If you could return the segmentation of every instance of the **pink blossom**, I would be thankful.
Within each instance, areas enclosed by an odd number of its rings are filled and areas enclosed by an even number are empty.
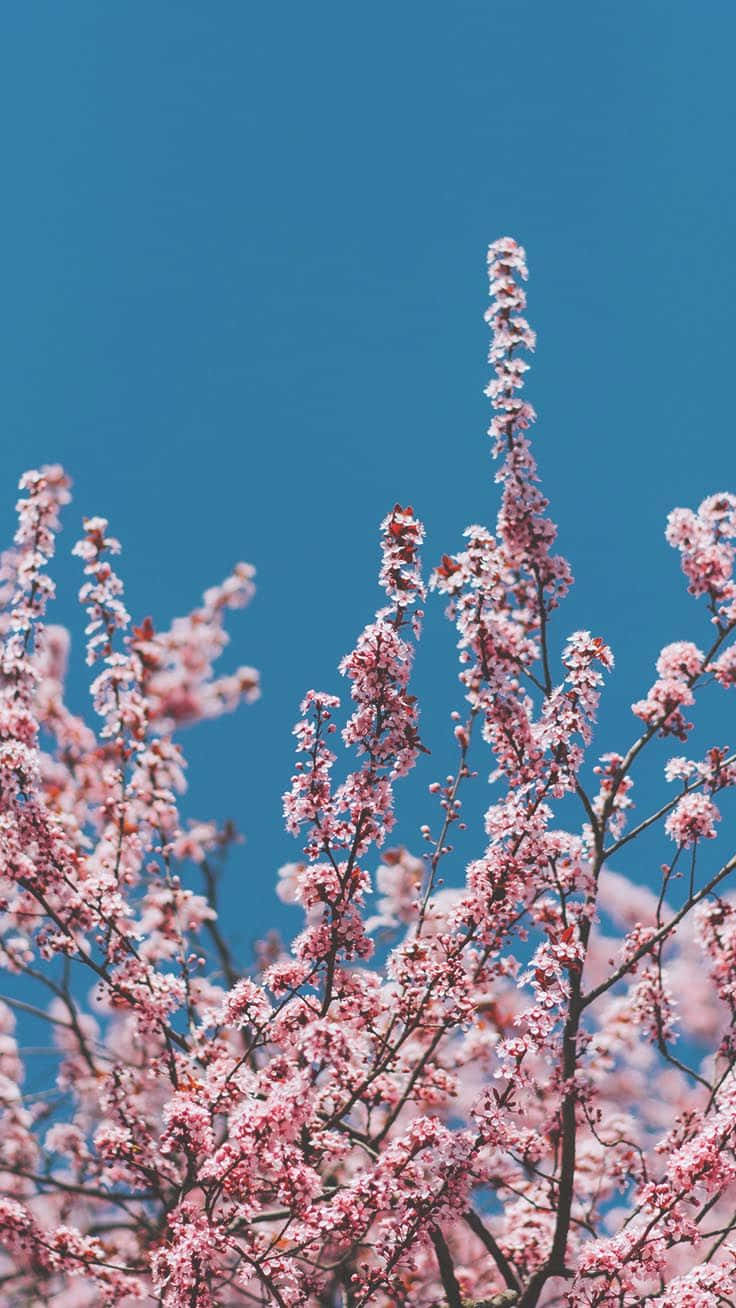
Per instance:
[[[691,845],[701,838],[714,839],[716,835],[715,822],[721,819],[719,810],[708,797],[700,793],[691,793],[682,797],[666,820],[665,829],[672,840],[681,845],[687,846]]]

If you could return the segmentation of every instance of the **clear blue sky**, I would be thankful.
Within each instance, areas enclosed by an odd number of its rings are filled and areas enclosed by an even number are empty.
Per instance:
[[[706,623],[689,600],[662,532],[668,508],[736,484],[732,413],[735,293],[734,60],[736,10],[730,0],[552,4],[490,0],[284,3],[26,3],[0,16],[3,145],[0,523],[8,537],[19,471],[41,461],[62,460],[74,478],[77,494],[62,548],[71,546],[81,513],[105,513],[124,543],[123,567],[132,613],[169,620],[241,557],[258,566],[259,597],[233,624],[231,659],[262,667],[264,695],[259,706],[190,734],[190,812],[235,817],[248,838],[230,873],[229,924],[244,943],[283,913],[271,896],[275,868],[296,850],[281,828],[280,797],[291,769],[291,727],[300,695],[311,684],[337,689],[336,664],[376,604],[377,523],[396,499],[415,504],[428,526],[428,560],[456,547],[467,522],[494,522],[496,502],[486,444],[485,246],[498,235],[513,234],[527,246],[532,272],[529,313],[540,340],[528,394],[540,413],[536,448],[578,586],[559,617],[560,634],[583,625],[610,639],[620,663],[605,707],[601,749],[626,745],[634,727],[626,706],[646,688],[659,644],[682,635],[706,640]],[[436,616],[419,670],[432,760],[408,794],[402,834],[415,845],[424,785],[452,758],[446,713],[457,701],[452,633]],[[76,568],[64,562],[58,615],[72,616]]]

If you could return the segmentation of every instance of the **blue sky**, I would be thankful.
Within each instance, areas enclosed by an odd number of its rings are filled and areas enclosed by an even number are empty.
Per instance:
[[[649,685],[658,646],[680,636],[707,641],[706,620],[688,598],[662,531],[669,508],[736,485],[736,456],[730,413],[734,346],[734,8],[729,0],[548,5],[536,2],[279,3],[54,4],[31,1],[3,10],[0,88],[3,146],[0,525],[10,535],[16,478],[26,465],[62,460],[77,488],[61,551],[71,546],[80,514],[104,513],[124,543],[123,567],[131,612],[168,621],[241,557],[258,567],[258,599],[232,626],[231,660],[262,668],[264,696],[256,707],[188,735],[192,813],[234,817],[248,838],[231,863],[227,919],[243,947],[271,923],[292,924],[271,893],[276,867],[297,851],[281,827],[280,798],[291,768],[291,725],[306,687],[337,688],[336,664],[376,605],[377,523],[395,500],[414,503],[428,527],[427,560],[456,547],[468,522],[494,522],[497,503],[486,443],[485,246],[508,233],[526,245],[531,267],[528,313],[540,339],[527,390],[540,415],[536,451],[578,585],[559,617],[559,635],[583,625],[608,638],[619,660],[603,712],[600,749],[626,746],[635,729],[627,707]],[[435,607],[418,671],[432,758],[406,792],[401,834],[418,848],[415,829],[427,816],[423,787],[452,762],[447,712],[458,704],[452,634]],[[76,566],[62,560],[57,615],[75,623]],[[727,700],[714,720],[727,741],[733,710]],[[481,849],[478,827],[468,835],[468,855]]]

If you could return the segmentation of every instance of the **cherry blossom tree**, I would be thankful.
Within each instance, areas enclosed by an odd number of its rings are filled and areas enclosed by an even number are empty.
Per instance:
[[[295,861],[279,871],[278,894],[303,912],[303,926],[289,948],[274,933],[250,959],[237,959],[217,918],[219,876],[234,829],[181,817],[185,765],[180,742],[183,727],[258,695],[258,675],[251,667],[219,676],[226,615],[253,595],[253,569],[243,563],[188,616],[158,630],[150,619],[132,626],[115,562],[120,547],[102,517],[87,520],[76,548],[83,574],[94,726],[65,705],[68,636],[45,613],[55,589],[48,573],[69,481],[59,466],[23,478],[15,543],[0,562],[0,953],[8,994],[0,1005],[0,1304],[716,1308],[736,1304],[736,850],[719,847],[721,794],[736,783],[736,758],[719,744],[697,758],[686,751],[698,700],[736,685],[736,495],[716,494],[666,524],[691,593],[702,604],[698,639],[669,643],[613,750],[591,750],[602,684],[614,657],[603,637],[578,630],[554,648],[550,625],[573,580],[558,553],[528,434],[535,411],[522,396],[534,335],[524,316],[525,251],[507,237],[490,246],[490,429],[501,499],[495,531],[468,527],[463,548],[443,555],[428,580],[456,626],[465,714],[454,713],[443,780],[425,759],[411,668],[427,598],[420,554],[424,529],[411,507],[394,506],[381,525],[383,603],[339,668],[349,692],[345,712],[335,694],[309,690],[295,729],[297,760],[283,804]],[[429,774],[426,820],[412,850],[391,844],[395,789],[418,762]],[[464,794],[492,767],[485,831],[477,856],[463,872],[452,861]],[[667,753],[657,809],[634,818],[635,775]],[[43,1088],[26,1089],[24,1050],[41,1030],[49,1073]]]

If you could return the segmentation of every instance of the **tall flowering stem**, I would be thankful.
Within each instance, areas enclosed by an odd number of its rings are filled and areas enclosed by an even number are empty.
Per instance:
[[[371,956],[372,946],[360,915],[369,883],[361,862],[372,844],[380,846],[394,824],[393,783],[412,769],[422,748],[419,737],[416,699],[408,690],[414,650],[403,633],[408,626],[419,636],[424,592],[418,552],[425,532],[410,506],[403,510],[398,503],[382,524],[382,560],[379,580],[390,601],[360,635],[355,648],[343,659],[339,670],[350,682],[354,709],[342,732],[343,743],[355,751],[361,763],[335,788],[330,775],[336,758],[325,742],[337,731],[331,717],[340,704],[337,697],[310,691],[302,704],[303,719],[295,727],[299,753],[307,755],[307,763],[299,762],[283,804],[288,828],[295,834],[304,826],[308,836],[304,850],[309,861],[299,872],[296,897],[312,918],[299,943],[298,956],[326,974],[322,1016],[326,1014],[334,996],[335,973],[340,960]]]

